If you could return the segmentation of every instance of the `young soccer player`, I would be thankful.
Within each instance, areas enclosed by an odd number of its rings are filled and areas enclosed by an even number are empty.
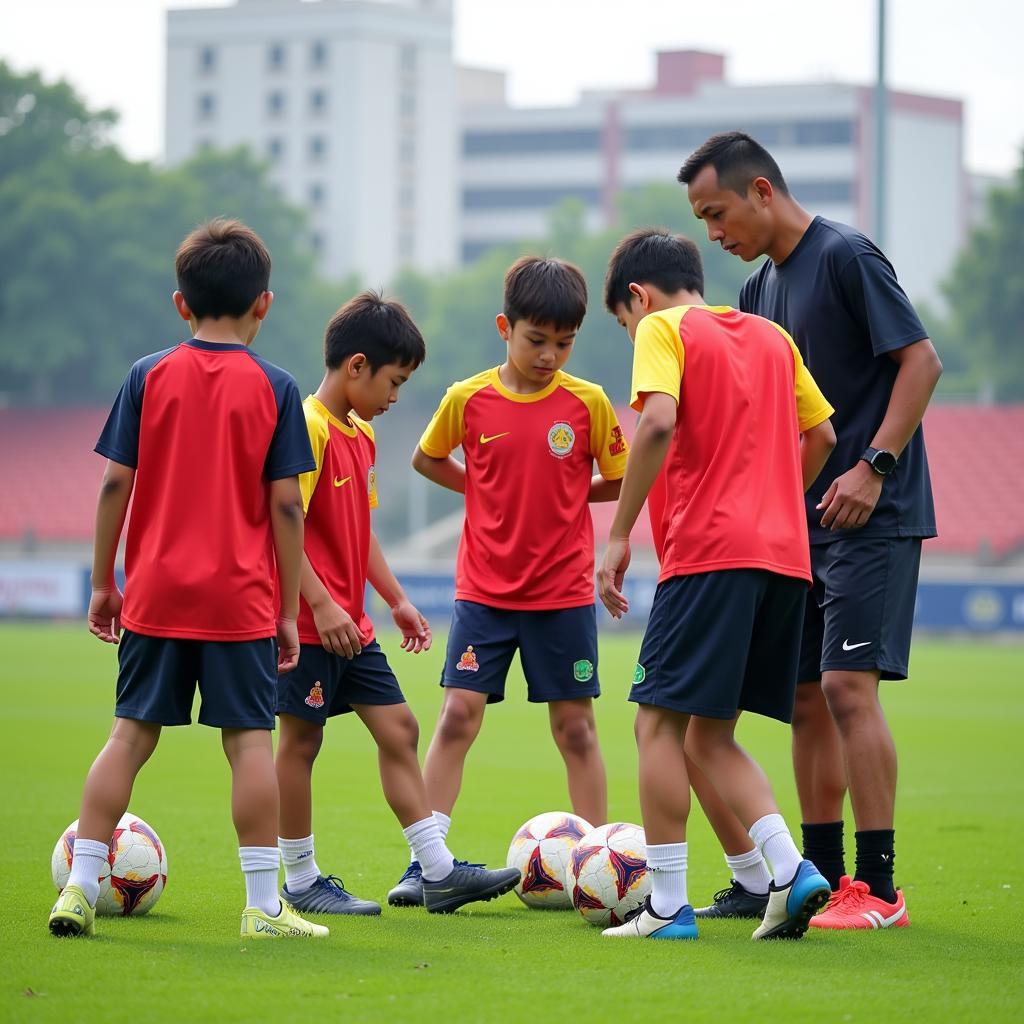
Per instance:
[[[629,533],[659,475],[659,580],[629,699],[637,703],[636,731],[640,765],[640,795],[653,893],[623,925],[605,930],[605,936],[696,939],[697,927],[686,886],[689,791],[686,750],[745,827],[775,874],[763,920],[753,938],[799,938],[830,893],[828,882],[796,849],[763,771],[734,741],[737,718],[745,710],[788,722],[792,714],[804,596],[811,577],[802,494],[819,473],[836,441],[829,419],[832,410],[807,371],[791,339],[774,323],[724,307],[704,306],[702,264],[696,245],[667,231],[644,229],[624,238],[611,257],[605,285],[605,304],[635,342],[631,404],[641,413],[598,581],[601,599],[616,619],[629,610],[620,588],[630,560]]]
[[[303,525],[298,475],[314,467],[296,385],[291,376],[252,353],[249,348],[271,306],[269,253],[255,233],[239,222],[218,220],[200,227],[186,238],[177,252],[175,306],[194,331],[192,340],[136,361],[122,386],[95,450],[108,459],[99,496],[88,621],[91,632],[104,642],[118,644],[119,674],[113,731],[86,778],[69,882],[50,913],[49,930],[57,936],[93,934],[98,881],[116,823],[127,808],[136,775],[154,751],[163,725],[188,725],[197,681],[202,696],[199,723],[219,728],[232,773],[232,809],[247,897],[241,920],[242,938],[324,937],[329,930],[301,919],[276,894],[280,857],[277,845],[278,792],[271,743],[278,672],[294,670],[300,649],[296,632]],[[124,597],[113,580],[118,542],[132,493],[134,500],[127,536]],[[275,617],[274,562],[280,578],[280,611]]]
[[[518,649],[532,702],[547,703],[552,733],[566,766],[573,811],[594,823],[606,820],[606,781],[591,703],[599,693],[594,588],[594,539],[588,501],[615,499],[628,451],[612,407],[600,387],[563,372],[587,307],[586,283],[578,268],[559,260],[524,257],[505,274],[504,311],[496,317],[497,330],[507,346],[507,359],[500,365],[451,386],[422,437],[412,460],[415,468],[434,482],[466,495],[466,516],[456,568],[456,598],[442,679],[444,701],[423,770],[434,813],[446,830],[460,789],[465,759],[480,729],[487,704],[503,701],[506,675]],[[396,906],[420,903],[420,868],[415,856],[388,900]],[[462,445],[464,464],[450,454]]]
[[[397,402],[399,388],[426,357],[423,338],[403,306],[366,291],[345,304],[329,322],[325,339],[326,374],[316,394],[305,399],[304,411],[316,469],[299,477],[306,518],[298,626],[301,654],[298,670],[280,679],[278,702],[281,730],[276,765],[281,794],[280,845],[287,877],[282,896],[297,911],[336,914],[380,914],[380,905],[350,895],[336,876],[322,876],[316,863],[312,831],[311,776],[328,718],[354,710],[376,742],[383,791],[422,867],[424,903],[430,912],[451,912],[472,901],[488,900],[511,890],[521,878],[518,869],[488,870],[453,859],[431,811],[417,756],[418,726],[380,647],[363,603],[367,578],[388,605],[406,650],[416,654],[431,647],[430,625],[410,602],[388,565],[371,526],[370,510],[377,506],[374,433],[368,422]]]
[[[709,238],[746,262],[768,256],[741,289],[739,308],[774,319],[791,332],[809,368],[835,404],[839,444],[806,500],[814,586],[807,599],[798,691],[793,721],[793,759],[804,824],[804,852],[821,867],[836,893],[833,904],[813,921],[814,927],[871,930],[909,924],[903,893],[894,887],[896,750],[879,698],[879,681],[907,678],[922,540],[937,533],[921,419],[943,368],[888,259],[867,237],[849,226],[809,214],[791,195],[775,159],[749,135],[730,131],[710,138],[689,158],[679,172],[695,216],[705,222]],[[848,783],[856,829],[856,871],[853,880],[845,872],[842,813]]]

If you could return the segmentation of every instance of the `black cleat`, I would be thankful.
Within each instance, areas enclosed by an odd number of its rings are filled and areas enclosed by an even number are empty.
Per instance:
[[[422,885],[425,905],[429,913],[450,913],[471,902],[487,901],[509,892],[518,884],[521,878],[520,870],[513,868],[489,870],[482,866],[456,860],[453,869],[445,879],[434,882],[423,880]]]
[[[408,866],[398,883],[388,892],[387,901],[389,905],[396,907],[424,906],[422,871],[419,862],[414,860]]]
[[[762,920],[768,903],[768,894],[760,895],[749,892],[737,881],[733,879],[729,888],[723,889],[714,895],[712,905],[694,910],[694,917],[708,919],[721,918],[751,919]]]

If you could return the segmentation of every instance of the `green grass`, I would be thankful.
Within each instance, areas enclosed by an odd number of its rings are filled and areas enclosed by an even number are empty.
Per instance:
[[[110,726],[115,656],[78,627],[0,626],[3,712],[0,765],[5,786],[0,864],[4,911],[0,921],[0,1021],[192,1020],[501,1021],[571,1019],[770,1021],[1020,1020],[1024,825],[1020,738],[1024,709],[1024,649],[973,644],[919,642],[910,683],[886,685],[885,700],[901,752],[896,879],[904,885],[913,927],[888,933],[810,934],[800,943],[752,944],[749,922],[705,924],[698,943],[611,943],[573,913],[529,912],[512,896],[446,918],[386,908],[383,918],[335,921],[328,941],[242,945],[236,934],[244,893],[228,810],[229,775],[215,734],[202,727],[168,730],[136,787],[131,807],[157,828],[169,851],[169,886],[151,916],[138,920],[100,919],[96,940],[52,940],[44,923],[53,898],[48,862],[56,838],[76,815],[81,783]],[[528,706],[511,683],[512,698],[490,711],[470,761],[450,840],[456,854],[497,864],[518,824],[540,811],[567,807],[564,778],[542,707]],[[331,723],[315,777],[315,826],[319,865],[342,875],[355,893],[380,900],[406,863],[402,836],[380,793],[373,749],[358,721],[351,717]],[[603,697],[597,716],[609,772],[611,816],[638,821],[631,707],[625,701],[638,637],[613,635],[602,638]],[[740,733],[772,777],[784,812],[794,829],[799,823],[784,727],[751,717]],[[414,659],[383,638],[426,735],[438,707],[441,646]],[[727,880],[718,847],[698,812],[690,828],[690,894],[698,904]]]

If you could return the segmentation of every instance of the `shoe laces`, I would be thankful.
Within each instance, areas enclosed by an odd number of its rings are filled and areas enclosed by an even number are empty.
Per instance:
[[[454,867],[465,867],[475,869],[485,869],[485,863],[476,863],[458,859],[454,859]]]
[[[854,881],[847,886],[834,893],[826,909],[830,911],[842,908],[851,910],[856,906],[862,903],[870,891],[866,883]]]
[[[352,896],[345,888],[343,880],[340,877],[333,875],[322,877],[322,883],[323,887],[331,889],[335,894],[349,898]]]
[[[419,861],[411,861],[401,878],[399,883],[411,880],[418,880],[422,879],[422,869]]]
[[[650,905],[650,898],[646,897],[640,905],[627,912],[623,920],[623,923],[627,923],[639,916],[646,910],[648,910]]]
[[[739,882],[733,879],[729,887],[723,889],[714,894],[712,903],[716,905],[723,902],[732,895],[742,888]]]

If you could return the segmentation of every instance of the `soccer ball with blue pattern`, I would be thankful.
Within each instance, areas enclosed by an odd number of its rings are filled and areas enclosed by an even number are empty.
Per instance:
[[[646,865],[646,844],[644,831],[640,826],[626,823],[612,823],[598,827],[581,838],[571,856],[568,881],[573,905],[588,922],[603,927],[621,925],[627,913],[642,903],[652,888]]]
[[[580,838],[593,829],[589,822],[569,812],[546,812],[530,819],[515,834],[509,848],[506,865],[521,872],[521,880],[514,890],[525,905],[533,908],[550,909],[570,909],[572,904],[567,874],[572,852]]]

